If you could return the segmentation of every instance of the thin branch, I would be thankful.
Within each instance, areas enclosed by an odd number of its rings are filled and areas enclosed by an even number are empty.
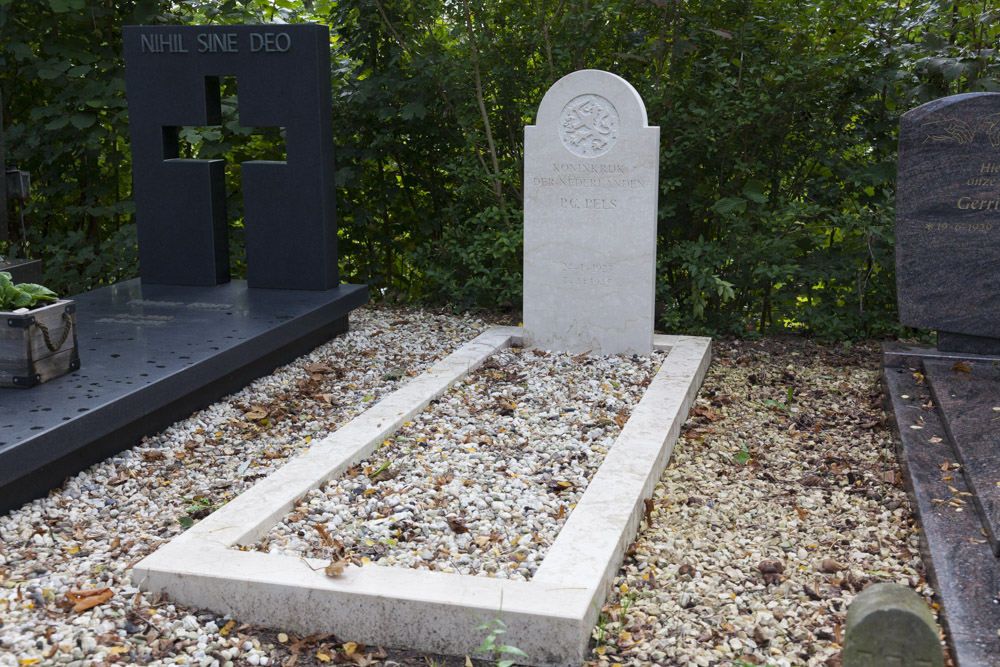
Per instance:
[[[471,19],[471,13],[469,9],[468,0],[463,0],[463,6],[471,51],[474,77],[477,100],[484,127],[493,168],[493,190],[496,195],[501,210],[505,210],[505,203],[500,176],[500,169],[488,114],[485,106],[477,45]]]

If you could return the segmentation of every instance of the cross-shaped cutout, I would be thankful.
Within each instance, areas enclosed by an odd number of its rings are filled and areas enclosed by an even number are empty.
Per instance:
[[[274,126],[243,126],[240,122],[238,111],[238,83],[236,77],[207,76],[205,80],[205,94],[207,118],[206,126],[163,126],[163,159],[220,159],[245,146],[254,135],[263,138],[264,152],[256,151],[251,159],[281,162],[286,162],[285,128]],[[227,168],[238,167],[241,161],[227,160]],[[223,91],[230,94],[223,96]]]
[[[229,281],[229,226],[227,209],[242,206],[248,287],[331,290],[338,284],[329,41],[329,29],[318,25],[227,26],[137,26],[124,28],[133,174],[142,281],[153,284],[214,285]],[[242,197],[227,196],[226,181],[241,183]],[[226,44],[226,49],[206,48],[209,44]]]

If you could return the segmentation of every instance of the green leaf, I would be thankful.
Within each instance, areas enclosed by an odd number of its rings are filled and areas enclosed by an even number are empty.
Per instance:
[[[509,645],[497,645],[496,650],[502,653],[527,658],[528,656],[524,651],[515,646]]]
[[[178,523],[185,528],[189,528],[193,526],[195,522],[191,517],[187,516],[182,516],[178,518]]]
[[[85,0],[49,0],[49,5],[55,13],[66,13],[72,11],[82,10],[85,5]]]
[[[751,180],[746,183],[743,189],[744,196],[757,203],[765,203],[768,198],[763,192],[764,182],[756,180]]]
[[[15,289],[15,293],[11,303],[12,309],[25,308],[30,307],[32,303],[32,299],[31,295],[19,290]]]
[[[711,207],[715,212],[723,214],[734,212],[743,212],[746,208],[746,200],[742,198],[721,198]]]
[[[70,120],[70,116],[60,116],[51,121],[45,125],[47,130],[56,130],[61,129],[65,127],[69,124]]]
[[[82,112],[74,113],[70,119],[70,120],[75,127],[79,129],[85,129],[93,125],[96,121],[96,115],[92,113]]]
[[[408,120],[415,118],[424,118],[426,114],[426,107],[422,104],[418,102],[410,102],[403,107],[400,113],[401,119]]]
[[[31,298],[33,303],[54,301],[58,300],[57,294],[51,290],[41,285],[32,283],[23,283],[16,286],[21,291],[28,294]]]

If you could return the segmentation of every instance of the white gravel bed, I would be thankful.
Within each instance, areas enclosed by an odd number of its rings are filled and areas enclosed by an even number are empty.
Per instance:
[[[410,376],[420,372],[486,328],[482,321],[422,311],[364,308],[350,314],[351,330],[272,374],[128,450],[69,479],[62,488],[0,518],[0,667],[43,663],[81,665],[113,660],[125,663],[192,663],[204,666],[230,664],[241,656],[249,664],[269,664],[259,642],[224,630],[227,621],[208,614],[197,616],[140,595],[130,579],[130,566],[212,510],[275,469],[310,442],[341,426]],[[73,611],[79,592],[106,589],[107,600],[92,609]]]
[[[309,493],[256,547],[273,553],[436,570],[519,580],[530,579],[646,388],[665,355],[657,353],[650,357],[574,355],[511,348],[488,359],[482,368],[466,378],[395,434],[369,459],[348,470],[345,475]]]
[[[918,537],[880,406],[877,345],[827,346],[793,340],[714,343],[712,367],[654,495],[651,511],[616,578],[614,596],[602,610],[591,665],[700,665],[838,666],[846,608],[865,585],[882,581],[902,582],[932,602],[918,550]],[[483,321],[410,309],[367,308],[351,314],[352,331],[143,443],[68,480],[64,487],[0,518],[0,667],[39,665],[182,664],[209,667],[378,661],[391,667],[413,656],[353,644],[350,637],[291,637],[137,592],[129,567],[208,512],[357,414],[399,383],[485,329]],[[524,353],[514,350],[434,406],[445,421],[416,419],[358,470],[345,495],[314,494],[304,502],[296,531],[285,525],[271,535],[275,548],[328,558],[339,541],[363,559],[388,559],[391,539],[400,559],[458,571],[529,576],[549,537],[533,523],[559,531],[552,518],[569,512],[580,484],[576,469],[591,467],[619,426],[613,423],[624,401],[568,412],[592,386],[577,383],[570,394],[542,394],[533,404],[518,378],[506,379]],[[338,502],[368,511],[360,537],[345,517],[337,527]],[[540,418],[544,429],[566,428],[555,450],[530,435]],[[556,355],[566,366],[540,383],[591,369],[587,364]],[[474,485],[487,506],[462,501]],[[385,461],[398,476],[370,479]],[[400,484],[411,475],[422,492],[412,496]],[[327,546],[315,524],[336,528]],[[447,519],[459,520],[470,533],[454,532]],[[520,472],[530,458],[535,477]],[[530,505],[515,494],[534,493]]]

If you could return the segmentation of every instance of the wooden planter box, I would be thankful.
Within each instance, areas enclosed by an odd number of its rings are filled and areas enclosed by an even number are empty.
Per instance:
[[[0,312],[0,387],[31,387],[80,368],[77,339],[75,304],[72,300],[62,300],[18,315],[12,312]]]

